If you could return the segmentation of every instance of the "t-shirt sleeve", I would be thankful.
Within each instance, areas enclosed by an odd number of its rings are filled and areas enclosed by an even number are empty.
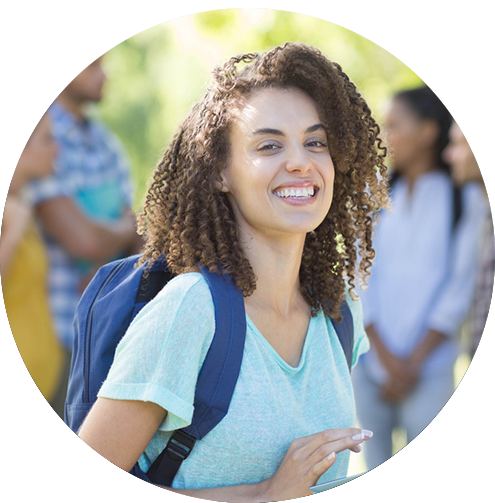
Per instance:
[[[146,305],[131,324],[117,348],[114,361],[106,380],[99,392],[98,396],[112,399],[149,401],[157,404],[167,411],[167,415],[159,430],[170,431],[185,427],[191,423],[193,412],[194,395],[197,377],[213,337],[215,326],[213,301],[206,282],[199,273],[187,273],[173,279],[150,303]]]
[[[360,356],[368,351],[370,347],[370,343],[364,328],[363,315],[363,311],[360,299],[357,297],[354,299],[346,292],[347,301],[353,318],[354,338],[354,342],[352,364],[352,368],[354,368],[358,361]]]

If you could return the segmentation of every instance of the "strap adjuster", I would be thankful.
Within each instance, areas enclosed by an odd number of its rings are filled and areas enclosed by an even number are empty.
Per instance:
[[[177,461],[182,461],[186,459],[190,453],[196,441],[195,438],[180,430],[176,430],[170,438],[165,449],[169,457]]]

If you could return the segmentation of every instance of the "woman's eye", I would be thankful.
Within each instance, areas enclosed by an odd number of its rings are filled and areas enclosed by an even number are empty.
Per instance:
[[[313,140],[305,144],[309,147],[314,148],[326,148],[327,146],[328,145],[324,142],[320,140]]]
[[[269,144],[264,144],[257,150],[267,152],[273,151],[279,148],[278,145],[271,143]]]

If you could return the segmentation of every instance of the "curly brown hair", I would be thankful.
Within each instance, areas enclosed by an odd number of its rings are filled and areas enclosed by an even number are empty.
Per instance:
[[[147,237],[142,261],[154,261],[164,254],[171,272],[178,274],[191,270],[198,263],[215,271],[223,271],[231,275],[234,282],[247,298],[256,288],[256,278],[239,241],[237,225],[227,197],[221,190],[220,172],[226,167],[230,152],[229,133],[236,111],[240,110],[253,91],[270,87],[297,88],[308,94],[314,101],[326,131],[330,152],[335,168],[334,192],[331,207],[324,221],[313,231],[307,234],[300,269],[301,292],[311,307],[313,316],[322,308],[327,316],[340,320],[339,307],[345,296],[346,279],[353,293],[356,275],[365,282],[374,254],[372,243],[373,220],[381,207],[388,205],[387,176],[384,161],[386,150],[379,137],[380,129],[365,101],[339,65],[328,60],[319,50],[303,44],[288,43],[261,54],[251,53],[232,57],[222,66],[214,68],[212,81],[203,97],[195,104],[181,125],[154,171],[139,221],[139,231]]]

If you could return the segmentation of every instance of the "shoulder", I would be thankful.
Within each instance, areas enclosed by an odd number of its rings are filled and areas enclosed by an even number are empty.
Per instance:
[[[200,273],[185,273],[174,278],[159,292],[157,296],[142,309],[131,324],[130,331],[136,324],[139,330],[166,333],[177,331],[183,332],[193,327],[195,333],[202,332],[204,328],[208,331],[214,323],[214,310],[212,298],[207,284],[203,277]]]
[[[214,307],[208,287],[201,274],[187,273],[172,279],[159,293],[156,297],[143,307],[131,323],[118,347],[118,354],[136,354],[147,355],[148,360],[160,359],[165,354],[177,354],[177,350],[191,354],[207,349],[212,340],[215,328]]]
[[[475,211],[483,213],[488,214],[489,210],[489,204],[485,194],[481,185],[475,182],[471,182],[466,184],[462,186],[461,191],[462,197],[462,201],[466,206],[467,208],[471,208]]]
[[[125,150],[122,142],[117,134],[110,129],[110,127],[98,116],[93,114],[89,116],[88,115],[87,119],[91,129],[94,136],[100,139],[107,147],[111,151],[115,153],[120,155],[124,155]]]
[[[346,301],[352,317],[354,337],[352,366],[354,367],[359,359],[360,355],[368,351],[370,347],[368,338],[365,331],[364,325],[362,304],[358,296],[354,291],[350,292],[348,286],[346,289]]]
[[[170,280],[165,287],[161,290],[157,296],[158,301],[165,302],[170,302],[177,303],[177,301],[183,302],[193,300],[191,301],[207,302],[211,300],[211,295],[206,281],[200,272],[188,272],[179,275]]]
[[[363,326],[363,313],[361,301],[358,295],[355,291],[350,292],[347,286],[345,292],[346,296],[345,300],[349,308],[353,321],[353,325],[355,334],[360,332]]]
[[[419,179],[418,185],[420,189],[417,193],[420,198],[426,203],[431,201],[431,203],[436,204],[440,203],[444,205],[446,201],[450,201],[453,196],[453,189],[454,187],[452,179],[448,174],[440,170],[436,170],[425,174]]]

